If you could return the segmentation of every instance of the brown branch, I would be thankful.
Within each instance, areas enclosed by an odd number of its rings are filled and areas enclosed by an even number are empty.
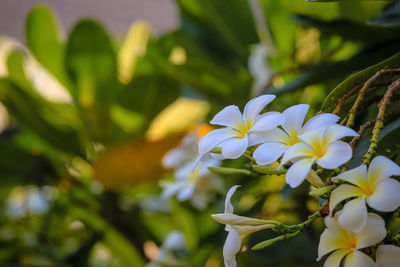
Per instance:
[[[385,116],[386,107],[390,102],[392,96],[395,91],[400,88],[400,79],[398,79],[392,83],[388,88],[381,101],[378,106],[379,108],[378,115],[376,119],[372,133],[372,137],[370,141],[370,146],[367,152],[364,156],[362,161],[364,165],[365,164],[368,165],[376,151],[379,137],[380,131],[383,127],[383,120]]]
[[[363,99],[366,92],[368,88],[370,88],[373,84],[377,82],[377,81],[382,75],[387,74],[396,74],[400,72],[400,69],[383,69],[377,72],[364,83],[355,102],[350,110],[346,125],[348,127],[352,127],[354,124],[354,119],[358,108]]]

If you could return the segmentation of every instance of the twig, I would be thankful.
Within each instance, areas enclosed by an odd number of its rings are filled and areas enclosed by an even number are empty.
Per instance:
[[[338,99],[337,104],[332,113],[334,114],[338,114],[340,111],[342,105],[344,101],[354,94],[356,91],[360,90],[361,86],[362,85],[356,85],[348,92],[344,95]]]
[[[387,107],[394,92],[395,91],[400,88],[400,79],[398,79],[392,83],[388,88],[381,101],[378,106],[379,108],[378,116],[376,117],[376,121],[374,127],[372,131],[372,137],[370,141],[370,146],[367,152],[364,156],[362,161],[364,165],[365,164],[368,165],[372,158],[377,148],[378,139],[379,137],[380,131],[383,127],[383,121],[385,114],[386,107]]]
[[[377,72],[364,83],[355,102],[350,110],[348,119],[346,125],[347,127],[351,127],[354,125],[354,121],[357,110],[364,97],[365,94],[368,88],[379,79],[382,75],[387,74],[391,74],[400,72],[400,69],[383,69]]]

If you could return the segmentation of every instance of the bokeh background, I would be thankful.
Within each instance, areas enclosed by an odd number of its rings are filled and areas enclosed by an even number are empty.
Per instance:
[[[279,220],[289,224],[299,223],[320,208],[318,201],[307,194],[307,185],[293,190],[285,186],[284,176],[270,175],[251,177],[242,174],[218,175],[207,172],[207,180],[179,168],[195,159],[198,140],[212,128],[206,124],[223,106],[235,104],[242,108],[249,99],[264,93],[274,93],[278,97],[267,109],[281,111],[294,104],[305,103],[310,105],[309,117],[321,110],[331,112],[339,97],[350,88],[342,85],[333,97],[326,99],[329,93],[352,74],[382,61],[399,52],[399,5],[395,2],[377,1],[308,2],[301,0],[195,0],[41,1],[1,0],[0,8],[0,266],[116,267],[121,266],[223,266],[222,248],[226,237],[223,227],[212,220],[210,214],[222,212],[226,190],[236,183],[243,185],[234,200],[235,212],[241,215]],[[317,220],[314,225],[294,239],[279,243],[260,251],[249,251],[238,255],[239,266],[320,266],[316,259],[319,236],[323,228],[323,220]],[[399,150],[393,142],[398,134],[399,121],[396,116],[388,121],[393,126],[382,135],[381,153],[399,160]],[[263,240],[274,237],[274,233],[267,230],[251,236],[244,244],[244,250]],[[180,182],[194,190],[181,195],[164,193],[169,186]],[[377,112],[375,107],[364,106],[356,122],[356,127]],[[355,153],[354,164],[358,162],[368,145],[368,140],[361,140],[359,148]],[[225,167],[239,167],[246,163],[246,159],[222,162]],[[343,103],[340,116],[345,118],[354,97]],[[376,92],[383,94],[385,84],[377,85],[378,90],[367,94],[366,101],[373,100]],[[172,162],[165,158],[166,153],[177,147]],[[399,64],[397,58],[387,66]],[[364,72],[360,82],[368,78]]]

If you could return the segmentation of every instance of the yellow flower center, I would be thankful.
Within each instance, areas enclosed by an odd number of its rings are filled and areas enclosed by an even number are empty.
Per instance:
[[[298,137],[297,133],[293,134],[289,134],[289,137],[287,141],[286,140],[287,145],[292,146],[296,144],[301,142],[301,141]]]
[[[312,144],[313,150],[312,156],[318,159],[322,158],[326,153],[326,148],[325,144],[317,142],[315,143]]]
[[[241,122],[236,124],[235,129],[239,132],[235,135],[239,138],[244,138],[250,130],[251,129],[253,125],[252,121],[248,120],[247,120],[243,123]]]
[[[363,188],[362,188],[366,196],[367,197],[371,196],[374,193],[375,189],[375,188],[374,184],[370,181],[369,180]]]

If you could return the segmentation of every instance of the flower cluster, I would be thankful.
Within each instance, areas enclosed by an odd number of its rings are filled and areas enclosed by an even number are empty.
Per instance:
[[[179,201],[183,201],[190,200],[193,206],[199,209],[205,208],[210,199],[210,191],[223,191],[223,185],[221,179],[215,174],[210,172],[208,167],[215,167],[220,166],[221,161],[206,154],[198,163],[196,160],[198,154],[197,149],[197,144],[199,137],[199,131],[193,131],[184,137],[179,147],[169,151],[163,158],[162,162],[164,167],[168,169],[175,169],[174,176],[174,181],[165,180],[161,181],[161,185],[164,189],[162,193],[162,197],[167,198],[176,195]],[[196,164],[195,168],[192,167]]]
[[[259,145],[254,152],[253,156],[258,165],[268,165],[282,157],[281,166],[288,163],[292,164],[288,170],[285,181],[292,187],[297,187],[305,180],[314,163],[326,169],[335,169],[350,160],[352,156],[351,146],[339,139],[358,135],[355,131],[347,127],[336,124],[339,118],[333,114],[319,114],[309,120],[303,125],[309,106],[304,104],[294,106],[287,109],[282,113],[274,112],[259,113],[276,97],[272,95],[263,95],[248,102],[242,114],[237,106],[231,105],[216,114],[210,123],[225,127],[212,131],[202,138],[199,143],[199,152],[202,156],[216,147],[221,147],[222,158],[235,159],[244,154],[248,147]]]
[[[340,139],[359,136],[356,132],[348,127],[338,124],[339,117],[329,113],[318,114],[305,122],[309,106],[304,104],[292,106],[282,112],[261,112],[276,97],[272,95],[263,95],[248,102],[242,113],[237,106],[232,105],[225,108],[214,116],[210,123],[222,127],[207,134],[199,142],[199,158],[204,159],[213,152],[220,151],[222,159],[236,159],[246,153],[247,158],[252,154],[252,162],[263,166],[272,164],[279,165],[278,171],[284,167],[287,169],[285,178],[288,185],[293,188],[298,186],[306,179],[310,181],[318,181],[319,196],[324,194],[330,214],[325,217],[326,228],[320,237],[318,260],[331,252],[324,265],[329,266],[399,266],[400,248],[386,242],[387,232],[384,219],[376,212],[393,212],[400,207],[400,183],[392,176],[400,176],[400,166],[384,156],[374,157],[369,166],[363,165],[347,171],[347,167],[339,169],[353,157],[352,147]],[[324,215],[319,211],[309,217],[309,220],[299,225],[287,226],[279,222],[268,220],[263,220],[235,215],[230,200],[233,194],[239,186],[235,185],[228,191],[225,202],[225,213],[212,215],[213,219],[220,223],[225,224],[228,235],[223,252],[226,267],[236,266],[235,256],[240,250],[243,239],[251,233],[264,229],[273,228],[275,232],[282,233],[279,237],[259,243],[253,248],[261,248],[276,242],[296,235],[316,218]],[[334,170],[328,180],[324,184],[315,170],[315,164],[319,170]],[[373,253],[367,253],[370,246],[376,247]]]

